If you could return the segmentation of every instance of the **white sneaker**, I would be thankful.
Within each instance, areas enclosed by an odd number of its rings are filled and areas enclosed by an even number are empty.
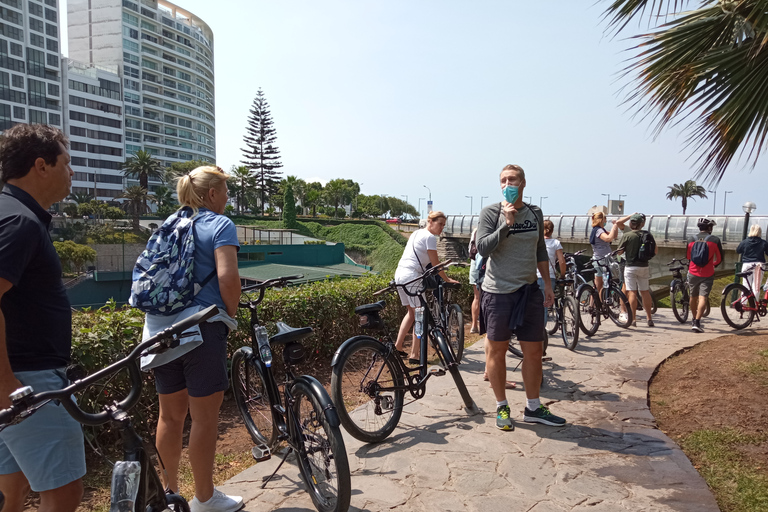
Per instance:
[[[215,488],[212,496],[207,502],[201,502],[195,497],[189,504],[191,512],[235,512],[243,507],[243,500],[241,496],[229,496]]]
[[[623,323],[627,321],[628,317],[626,313],[621,313],[619,316],[619,322]]]

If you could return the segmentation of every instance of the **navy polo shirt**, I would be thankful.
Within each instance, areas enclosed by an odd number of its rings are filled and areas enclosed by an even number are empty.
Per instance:
[[[51,217],[29,194],[17,187],[6,184],[0,195],[0,276],[13,284],[12,288],[3,295],[0,305],[6,324],[6,344],[11,367],[14,372],[60,368],[69,364],[71,348],[71,309],[62,280],[62,273],[60,261],[52,243],[49,232]]]

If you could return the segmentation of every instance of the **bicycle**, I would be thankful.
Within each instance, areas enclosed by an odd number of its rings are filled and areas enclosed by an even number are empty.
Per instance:
[[[689,262],[686,258],[680,259],[675,258],[666,265],[671,267],[675,262],[680,264],[669,269],[673,274],[673,278],[670,284],[670,305],[673,311],[675,318],[681,323],[685,323],[688,317],[689,311],[690,300],[687,282],[681,272],[684,267],[688,268]],[[708,296],[705,301],[705,309],[703,313],[704,318],[708,316],[710,312],[710,306]]]
[[[768,311],[768,290],[764,290],[764,298],[756,298],[753,293],[750,279],[753,275],[752,269],[749,271],[736,273],[736,277],[741,277],[747,280],[748,286],[745,286],[740,283],[732,283],[726,286],[722,292],[721,309],[722,316],[731,327],[738,330],[746,328],[754,321],[759,321],[759,317],[765,316]],[[768,266],[762,263],[762,268],[765,272]]]
[[[264,479],[264,489],[291,453],[295,453],[301,476],[316,508],[322,512],[343,512],[348,510],[351,496],[350,470],[345,446],[339,427],[339,416],[327,392],[316,378],[306,375],[296,376],[293,367],[304,359],[304,350],[300,341],[314,333],[311,327],[293,328],[282,322],[277,322],[277,335],[267,338],[266,330],[258,317],[258,305],[263,301],[266,288],[281,287],[304,276],[286,276],[243,287],[242,293],[259,290],[258,299],[239,302],[239,307],[250,311],[250,320],[252,347],[240,347],[233,355],[231,377],[235,400],[246,427],[255,445],[251,451],[256,462],[268,460],[280,443],[286,442],[289,448],[273,473]],[[282,345],[285,370],[282,399],[271,366],[272,359],[271,346]]]
[[[401,288],[410,296],[418,296],[422,305],[417,311],[417,316],[423,312],[423,322],[420,327],[418,316],[415,333],[420,342],[420,361],[418,367],[409,367],[404,364],[396,349],[391,335],[380,314],[387,304],[384,300],[355,307],[355,312],[360,318],[360,325],[363,329],[380,332],[378,338],[367,335],[359,335],[348,339],[337,349],[332,361],[331,395],[336,405],[342,425],[354,438],[367,443],[381,442],[393,432],[401,417],[405,392],[409,392],[414,401],[423,398],[426,392],[426,383],[432,376],[444,376],[446,371],[450,373],[466,408],[475,412],[476,407],[466,387],[443,328],[427,306],[425,295],[428,290],[429,277],[454,264],[445,262],[428,269],[419,277],[403,284],[392,282],[385,288],[375,292],[374,297]],[[441,365],[428,369],[428,339],[437,354]],[[420,283],[416,290],[410,291],[407,286]]]
[[[617,267],[615,257],[617,250],[602,258],[594,259],[589,262],[596,262],[604,274],[609,274],[609,279],[604,279],[603,287],[599,294],[591,284],[582,284],[576,292],[576,296],[580,312],[580,327],[586,336],[591,337],[596,333],[601,323],[601,318],[610,318],[618,327],[627,328],[632,324],[632,314],[627,297],[620,289],[616,275],[618,269],[610,267]],[[626,320],[621,318],[622,313],[626,314]]]
[[[576,348],[578,341],[580,320],[579,307],[576,299],[572,296],[566,293],[566,288],[573,288],[574,278],[570,276],[564,279],[557,279],[555,286],[555,300],[553,305],[547,308],[547,314],[546,333],[553,336],[560,328],[562,337],[565,347],[572,351]]]
[[[461,288],[461,283],[450,283],[439,279],[437,293],[430,294],[430,298],[435,298],[429,301],[433,317],[438,319],[446,334],[449,344],[453,350],[455,361],[459,364],[463,355],[464,345],[464,322],[462,309],[459,305],[451,302],[451,292]],[[460,266],[465,266],[465,264],[456,264]]]
[[[140,471],[137,494],[133,503],[120,502],[129,510],[157,512],[173,507],[180,512],[189,512],[189,506],[183,497],[174,493],[167,493],[144,447],[144,442],[133,427],[128,413],[140,400],[143,380],[137,359],[145,355],[158,353],[178,345],[183,332],[217,314],[218,308],[214,305],[206,309],[186,318],[136,346],[126,357],[91,375],[79,378],[63,389],[37,393],[29,386],[19,388],[10,395],[12,403],[10,408],[0,411],[0,430],[20,422],[51,401],[58,400],[75,420],[84,425],[98,426],[110,422],[114,423],[119,429],[123,447],[123,459],[127,462],[140,462]],[[89,413],[81,409],[73,399],[73,394],[82,391],[99,381],[118,373],[124,369],[128,370],[131,386],[127,396],[120,402],[114,401],[98,413]],[[113,474],[112,490],[123,487],[116,470]],[[124,496],[120,498],[131,500]]]

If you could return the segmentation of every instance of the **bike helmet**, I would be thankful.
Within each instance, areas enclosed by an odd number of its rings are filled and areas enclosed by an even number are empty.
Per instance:
[[[715,226],[716,222],[713,220],[706,218],[699,218],[697,222],[697,224],[698,228],[702,230],[706,230],[710,228],[711,226]]]

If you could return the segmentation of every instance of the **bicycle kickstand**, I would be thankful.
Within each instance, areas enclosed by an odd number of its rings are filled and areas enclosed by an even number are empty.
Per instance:
[[[263,477],[264,482],[261,488],[265,489],[270,480],[274,477],[281,467],[286,460],[288,456],[294,450],[288,449],[284,450],[286,452],[282,459],[273,473],[267,477]]]

